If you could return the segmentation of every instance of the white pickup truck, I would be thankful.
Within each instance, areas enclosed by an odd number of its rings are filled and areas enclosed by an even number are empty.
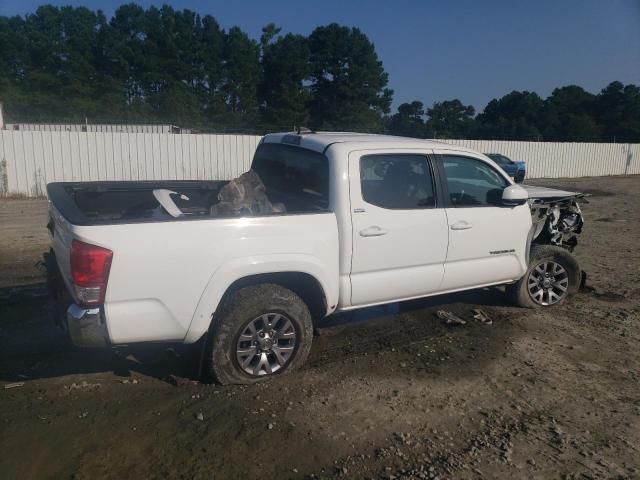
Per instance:
[[[493,285],[507,285],[507,293],[518,305],[543,308],[563,301],[580,287],[581,271],[570,252],[583,225],[576,193],[542,189],[532,195],[514,182],[485,155],[467,149],[431,141],[377,135],[308,132],[265,135],[255,153],[252,169],[262,181],[269,200],[280,205],[278,211],[261,214],[225,214],[215,209],[224,181],[109,182],[57,183],[48,184],[52,246],[61,278],[72,298],[64,322],[75,345],[100,346],[153,342],[195,343],[203,338],[207,370],[221,383],[252,383],[299,367],[307,358],[312,342],[314,320],[340,311]]]

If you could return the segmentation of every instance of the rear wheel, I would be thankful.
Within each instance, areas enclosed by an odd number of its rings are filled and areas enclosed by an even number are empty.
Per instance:
[[[244,288],[232,294],[223,304],[214,318],[210,331],[207,359],[209,371],[221,384],[245,384],[254,383],[292,370],[302,365],[308,356],[312,340],[312,321],[308,306],[293,292],[276,284],[264,284]]]
[[[512,302],[520,306],[530,308],[541,308],[560,304],[578,291],[581,279],[581,271],[575,258],[567,251],[559,247],[547,245],[534,245],[531,250],[530,263],[526,273],[517,283],[507,286],[506,291]]]

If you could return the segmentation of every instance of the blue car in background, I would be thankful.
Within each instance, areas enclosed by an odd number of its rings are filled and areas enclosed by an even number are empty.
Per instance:
[[[526,172],[526,162],[517,162],[512,160],[504,155],[496,153],[488,153],[484,155],[486,155],[499,165],[506,173],[514,179],[516,183],[520,183],[524,180]]]

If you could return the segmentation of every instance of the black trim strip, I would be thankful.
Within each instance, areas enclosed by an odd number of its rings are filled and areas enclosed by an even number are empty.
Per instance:
[[[326,145],[322,152],[323,156],[329,148],[330,147],[335,144],[339,143],[343,143],[344,142],[335,141],[337,142],[328,143],[330,144]]]
[[[451,203],[447,185],[447,181],[442,162],[441,155],[435,155],[433,154],[429,156],[432,162],[434,168],[437,187],[436,193],[439,206],[442,208],[453,208]]]

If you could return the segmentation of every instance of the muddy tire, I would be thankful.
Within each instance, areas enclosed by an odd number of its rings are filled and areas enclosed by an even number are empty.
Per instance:
[[[506,286],[506,293],[511,303],[526,308],[540,308],[558,305],[562,304],[579,290],[581,282],[581,270],[575,258],[565,249],[549,245],[533,245],[531,250],[529,267],[523,277],[517,283]]]
[[[208,347],[206,351],[205,364],[211,376],[221,384],[250,384],[265,380],[294,370],[304,364],[309,354],[313,336],[312,318],[308,307],[294,292],[275,284],[263,284],[243,288],[232,294],[225,300],[215,315],[209,332]]]

